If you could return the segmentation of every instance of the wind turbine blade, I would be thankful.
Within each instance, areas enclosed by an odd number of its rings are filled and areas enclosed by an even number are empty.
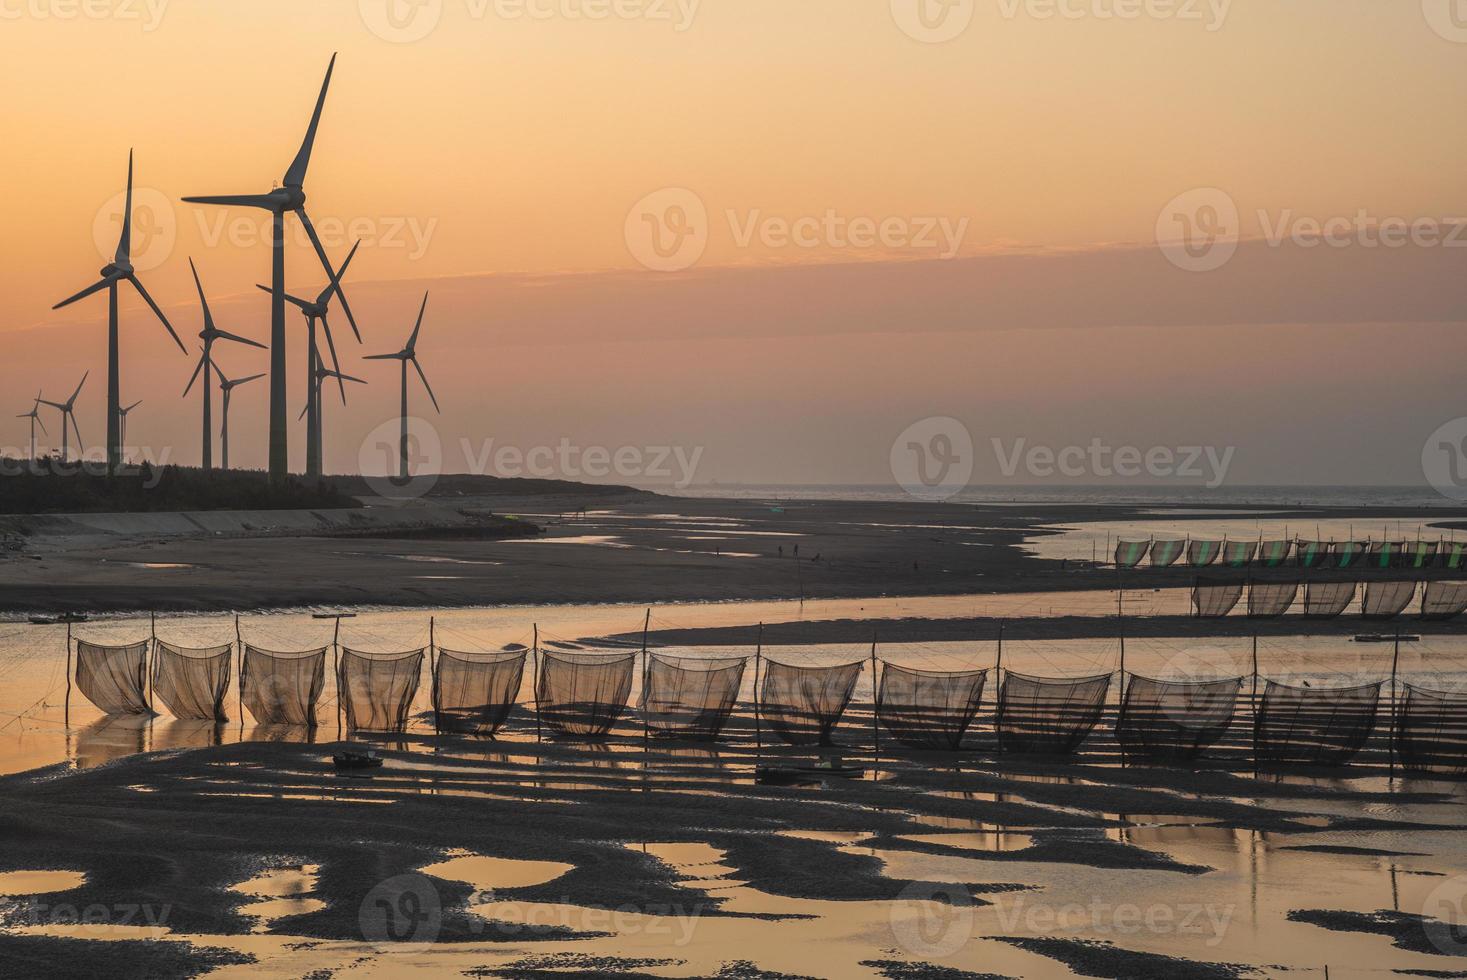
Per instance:
[[[265,374],[261,373],[243,378],[233,382],[233,386],[239,386],[251,381],[265,377]]]
[[[390,359],[401,360],[405,359],[405,355],[399,351],[399,353],[372,355],[365,355],[361,358],[367,360],[383,360]]]
[[[283,293],[283,298],[288,302],[303,310],[308,309],[309,302],[288,293]],[[257,288],[262,291],[273,295],[273,291],[272,287],[261,284],[257,284]]]
[[[339,300],[355,337],[360,344],[361,336],[345,293],[340,284],[338,275],[333,269],[314,226],[305,210],[302,208],[295,211],[301,221],[324,269],[333,282],[333,289]]]
[[[203,368],[207,355],[201,356],[191,377],[181,397],[187,397]]]
[[[100,280],[96,283],[54,305],[52,309],[57,310],[72,304],[97,292],[107,287],[117,280],[110,276]]]
[[[416,344],[420,331],[429,294],[425,291],[423,302],[413,331],[405,348],[407,352],[414,352]]]
[[[67,405],[69,406],[74,403],[76,399],[79,395],[89,376],[90,371],[87,371],[79,383]]]
[[[276,206],[276,200],[269,195],[245,194],[243,195],[211,195],[183,197],[182,201],[188,203],[204,204],[230,207],[232,206],[253,207],[274,211]]]
[[[319,124],[334,68],[337,55],[333,54],[302,146],[287,172],[284,179],[284,185],[292,187],[302,186],[306,176]]]
[[[323,316],[321,320],[323,331],[332,359],[333,371],[339,374],[340,370],[340,365],[334,342],[333,336],[327,318]],[[341,397],[344,405],[345,403],[345,396],[344,385],[339,382],[341,390]]]
[[[217,337],[261,349],[265,349],[265,345],[244,337],[240,336],[224,331],[217,331]]]
[[[84,453],[84,440],[79,428],[79,424],[77,422],[75,413],[68,411],[66,417],[70,418],[72,426],[76,436],[78,453]]]
[[[115,263],[124,268],[130,266],[133,189],[133,153],[130,149],[129,157],[127,185],[122,230],[115,256]]]
[[[121,410],[124,413],[130,412],[141,404],[142,404],[142,400],[140,400]]]
[[[342,380],[365,385],[368,383],[364,380],[353,376],[337,373],[336,376]]]
[[[49,436],[49,432],[44,425],[43,421],[38,414],[35,418],[35,422],[40,428],[43,434]]]
[[[340,268],[331,276],[327,287],[322,290],[317,299],[318,305],[324,305],[329,299],[332,294],[340,289],[340,284],[360,246],[362,240],[358,239]]]
[[[42,400],[40,403],[64,412],[67,410],[67,406],[63,403],[59,403],[47,400]]]
[[[190,256],[189,263],[203,312],[205,331],[213,331],[213,322],[211,312],[193,260]]]
[[[417,372],[434,405],[436,411],[441,414],[441,409],[437,403],[436,398],[423,370],[415,357],[409,359]]]
[[[309,406],[302,409],[301,413],[297,416],[297,422],[304,418],[307,413]]]
[[[187,349],[170,323],[159,307],[136,276],[129,276],[128,280],[137,290],[158,318],[181,351],[187,355]]]

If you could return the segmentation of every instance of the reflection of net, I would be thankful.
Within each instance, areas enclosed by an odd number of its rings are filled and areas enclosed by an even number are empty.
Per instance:
[[[760,713],[763,720],[785,741],[791,744],[830,744],[831,735],[849,703],[864,666],[864,661],[832,667],[799,667],[766,660],[760,695]]]
[[[1362,612],[1363,616],[1367,618],[1389,619],[1400,615],[1410,604],[1415,595],[1416,583],[1411,581],[1372,582],[1366,583]]]
[[[1304,612],[1306,616],[1327,618],[1340,616],[1354,599],[1357,589],[1356,582],[1308,582],[1305,587],[1305,603]]]
[[[883,662],[877,697],[877,708],[881,724],[902,744],[919,748],[957,750],[979,707],[988,671],[940,672],[913,670]]]
[[[1272,617],[1284,615],[1294,602],[1297,596],[1299,585],[1298,581],[1282,582],[1263,582],[1253,581],[1249,587],[1247,610],[1250,617]]]
[[[104,646],[77,639],[76,644],[76,679],[79,690],[107,715],[142,714],[150,713],[146,692],[146,668],[148,641],[121,646]]]
[[[1291,549],[1291,542],[1287,540],[1263,541],[1258,548],[1258,562],[1267,567],[1279,567],[1288,559]]]
[[[1355,541],[1338,542],[1332,547],[1333,565],[1338,568],[1349,568],[1359,565],[1365,553],[1366,546],[1363,542]]]
[[[1136,568],[1146,556],[1150,548],[1151,544],[1149,540],[1122,540],[1118,542],[1115,551],[1115,563],[1118,568]]]
[[[1394,567],[1402,563],[1402,558],[1405,547],[1404,542],[1396,541],[1392,542],[1374,542],[1369,545],[1366,554],[1366,563],[1372,567],[1385,568]]]
[[[433,691],[437,731],[492,735],[503,725],[516,702],[521,685],[526,656],[523,650],[510,653],[472,653],[439,649]]]
[[[1330,547],[1327,542],[1299,540],[1295,548],[1295,559],[1298,566],[1308,568],[1319,567],[1325,565],[1329,559]]]
[[[1174,564],[1185,552],[1187,546],[1185,540],[1179,539],[1172,540],[1158,540],[1153,542],[1150,552],[1150,564],[1155,567],[1168,567]]]
[[[1255,555],[1258,543],[1254,541],[1224,541],[1222,563],[1232,566],[1239,567],[1246,565],[1252,561]]]
[[[1192,759],[1221,739],[1231,724],[1239,692],[1244,681],[1242,677],[1202,682],[1163,681],[1132,674],[1126,690],[1117,735],[1127,751],[1158,759],[1175,760]]]
[[[317,703],[324,685],[326,648],[294,653],[269,651],[245,643],[242,663],[241,694],[245,705],[258,723],[315,726]]]
[[[1002,750],[1011,752],[1061,754],[1074,752],[1100,721],[1111,680],[1110,674],[1074,679],[1045,679],[1006,671],[1001,689],[997,718],[999,742]]]
[[[405,730],[409,720],[412,703],[419,686],[425,650],[386,654],[366,653],[342,648],[338,669],[338,696],[345,712],[347,731],[377,731],[396,732]]]
[[[1404,684],[1405,696],[1397,721],[1396,747],[1397,755],[1404,767],[1410,770],[1440,774],[1467,775],[1467,694],[1435,691]]]
[[[1341,765],[1359,753],[1372,731],[1383,682],[1342,689],[1295,687],[1267,680],[1257,722],[1257,753],[1260,761],[1322,765]]]
[[[717,739],[736,705],[747,661],[744,657],[713,659],[687,658],[652,653],[648,659],[647,677],[642,706],[649,728],[659,734],[711,741]]]
[[[1403,564],[1407,567],[1419,569],[1431,567],[1436,561],[1438,546],[1438,542],[1418,540],[1407,545],[1403,557]]]
[[[1467,582],[1433,581],[1426,584],[1423,596],[1421,613],[1424,618],[1441,619],[1453,618],[1467,611]]]
[[[1227,616],[1242,598],[1244,583],[1240,580],[1205,583],[1200,581],[1193,586],[1193,603],[1196,616],[1210,618]]]
[[[1208,566],[1216,560],[1221,550],[1221,542],[1214,540],[1190,540],[1187,546],[1186,553],[1187,564],[1194,567]]]
[[[560,734],[586,737],[605,736],[626,710],[633,682],[636,654],[603,654],[541,651],[542,662],[536,688],[536,697],[543,722]]]
[[[176,719],[227,720],[224,702],[230,679],[232,648],[229,644],[203,649],[182,648],[158,639],[155,645],[153,665],[153,688],[157,697]]]

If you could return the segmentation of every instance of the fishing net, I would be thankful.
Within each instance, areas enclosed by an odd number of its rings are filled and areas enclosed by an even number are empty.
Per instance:
[[[1357,591],[1357,582],[1310,582],[1305,585],[1304,614],[1309,617],[1332,618],[1342,614],[1354,599]]]
[[[75,675],[78,687],[87,698],[107,715],[134,715],[151,713],[146,692],[147,641],[121,646],[105,646],[77,639]]]
[[[678,657],[661,654],[649,654],[642,709],[650,729],[660,735],[711,741],[718,738],[737,701],[747,661],[745,657],[710,659]]]
[[[1212,564],[1217,558],[1221,550],[1221,542],[1214,540],[1190,540],[1186,549],[1186,561],[1189,566],[1200,567]]]
[[[1261,582],[1255,581],[1250,584],[1247,607],[1248,615],[1252,617],[1274,617],[1284,615],[1293,604],[1297,596],[1300,583],[1296,581],[1280,582]]]
[[[915,670],[883,662],[877,695],[877,709],[880,722],[900,743],[917,748],[957,750],[979,707],[988,671],[940,672]]]
[[[787,743],[799,745],[814,744],[831,745],[831,734],[849,704],[864,666],[864,661],[829,667],[794,666],[770,660],[765,662],[760,699],[760,717]]]
[[[1071,679],[1046,679],[1005,671],[997,712],[997,725],[1000,749],[1007,752],[1056,754],[1072,753],[1082,743],[1100,721],[1111,681],[1111,674]]]
[[[1394,581],[1378,582],[1372,581],[1366,583],[1362,611],[1364,618],[1383,619],[1393,618],[1399,615],[1409,606],[1415,595],[1416,585],[1415,581]]]
[[[1334,567],[1341,568],[1353,568],[1361,563],[1366,550],[1365,543],[1357,541],[1346,541],[1333,544],[1332,553]]]
[[[1396,541],[1394,542],[1372,542],[1368,547],[1366,553],[1366,562],[1370,567],[1389,568],[1403,564],[1404,542]]]
[[[1294,553],[1296,563],[1299,567],[1310,568],[1320,567],[1326,564],[1330,555],[1330,546],[1327,542],[1299,540],[1296,545]]]
[[[1423,618],[1440,619],[1450,619],[1462,614],[1467,608],[1467,582],[1433,581],[1426,584],[1423,596],[1421,614]]]
[[[1235,567],[1241,567],[1247,565],[1253,560],[1259,543],[1255,541],[1225,541],[1223,547],[1222,563]]]
[[[637,655],[633,653],[602,654],[559,651],[542,651],[540,671],[536,686],[536,697],[542,721],[560,734],[583,737],[605,736],[627,708],[632,686]]]
[[[338,697],[344,710],[347,731],[399,732],[405,730],[409,720],[412,703],[419,686],[425,650],[384,654],[368,653],[342,648],[338,668]]]
[[[1407,567],[1417,569],[1422,569],[1431,567],[1435,564],[1439,545],[1438,541],[1422,541],[1418,540],[1407,545],[1404,554],[1403,564]]]
[[[1467,775],[1467,694],[1442,692],[1422,688],[1406,683],[1404,700],[1400,707],[1396,731],[1396,753],[1403,766],[1410,770],[1438,774]]]
[[[1244,677],[1199,682],[1158,680],[1132,674],[1127,688],[1117,730],[1118,738],[1127,751],[1153,758],[1168,760],[1185,760],[1194,758],[1223,738],[1231,724]]]
[[[1115,563],[1118,568],[1136,568],[1146,556],[1151,546],[1150,539],[1145,540],[1122,540],[1118,542],[1115,551]]]
[[[1441,546],[1438,551],[1438,563],[1443,567],[1454,570],[1461,569],[1467,566],[1467,543],[1452,541]]]
[[[1194,610],[1197,616],[1207,618],[1223,617],[1229,614],[1240,600],[1243,593],[1244,583],[1239,580],[1235,581],[1204,583],[1200,581],[1194,584],[1193,595]]]
[[[245,643],[242,662],[241,693],[244,705],[259,724],[278,724],[315,727],[317,723],[316,708],[324,683],[327,648],[298,652],[268,651]]]
[[[1150,552],[1150,564],[1155,567],[1168,567],[1176,563],[1185,552],[1187,546],[1185,540],[1180,539],[1170,540],[1154,540]]]
[[[1266,684],[1256,725],[1257,756],[1260,761],[1322,765],[1339,765],[1347,762],[1359,752],[1372,732],[1383,682],[1348,688],[1321,688],[1289,686],[1269,680]]]
[[[1258,547],[1258,562],[1266,567],[1278,567],[1283,565],[1287,560],[1291,552],[1292,542],[1288,540],[1262,541]]]
[[[157,697],[176,719],[227,720],[224,703],[231,676],[232,646],[227,645],[198,649],[180,647],[157,639],[154,650],[153,667],[153,688]]]
[[[503,726],[515,704],[522,683],[526,652],[471,653],[440,649],[437,656],[433,695],[437,731],[458,733],[492,735]]]

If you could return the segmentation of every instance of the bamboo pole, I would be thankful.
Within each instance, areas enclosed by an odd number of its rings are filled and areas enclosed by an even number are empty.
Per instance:
[[[72,653],[73,649],[72,624],[68,618],[67,625],[67,636],[66,641],[67,647],[66,692],[64,708],[64,725],[69,730],[69,707],[72,685]]]
[[[244,722],[243,695],[245,650],[242,640],[242,636],[239,613],[235,613],[236,646],[239,656],[237,691],[239,718],[242,730]]]
[[[157,646],[156,615],[155,611],[150,611],[150,638],[148,655],[151,659],[150,663],[145,663],[144,669],[147,686],[149,711],[154,713],[154,675],[157,660],[156,651]]]
[[[539,692],[540,692],[540,674],[538,642],[538,624],[534,624],[533,628],[532,665],[532,692],[534,703],[537,743],[542,740],[542,729]]]
[[[1259,678],[1258,655],[1258,638],[1256,632],[1252,638],[1252,664],[1251,703],[1253,718],[1253,752],[1255,777],[1258,770],[1258,755],[1260,708],[1258,701],[1258,686]]]
[[[1398,626],[1395,635],[1391,676],[1391,723],[1388,744],[1389,765],[1390,777],[1394,779],[1396,764],[1396,750],[1398,726],[1398,671],[1400,648],[1400,631]]]
[[[644,752],[650,745],[650,722],[647,705],[649,667],[648,652],[648,636],[650,628],[650,621],[651,611],[649,607],[645,614],[642,642],[642,657],[643,663],[641,701],[642,707]]]
[[[435,654],[436,638],[436,617],[430,616],[429,640],[430,639],[428,652],[431,684],[430,696],[434,714],[435,733],[441,733],[441,727],[439,721],[438,688]]]
[[[338,614],[335,618],[332,644],[336,691],[336,712],[339,735],[344,731],[344,711],[342,695],[342,679],[341,675],[339,638],[341,623],[341,618]]]
[[[877,652],[878,636],[874,631],[871,649],[872,679],[871,683],[873,695],[872,712],[873,716],[872,725],[873,729],[874,751],[879,757],[880,747],[879,720],[879,696],[877,676]]]
[[[753,701],[756,726],[756,755],[762,752],[762,730],[760,696],[760,672],[762,657],[762,641],[763,623],[760,622],[756,642],[755,671],[753,692]]]
[[[1001,731],[1004,702],[1003,665],[1003,648],[1005,623],[1000,620],[998,635],[997,656],[995,668],[995,681],[998,687],[996,702],[994,729],[999,748],[1001,749]]]

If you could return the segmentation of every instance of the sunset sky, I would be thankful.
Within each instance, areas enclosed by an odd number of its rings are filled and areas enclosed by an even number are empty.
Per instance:
[[[105,437],[105,296],[53,313],[49,306],[95,280],[117,237],[105,209],[123,189],[129,147],[137,152],[140,275],[193,348],[200,321],[187,261],[196,260],[221,327],[264,341],[268,333],[266,214],[180,204],[183,195],[267,192],[294,157],[331,52],[340,54],[306,190],[334,261],[365,239],[346,284],[366,341],[359,348],[338,316],[343,369],[372,383],[327,406],[327,469],[356,471],[365,434],[397,413],[395,366],[358,358],[399,348],[426,289],[433,290],[419,353],[444,409],[437,417],[417,387],[411,401],[439,429],[446,470],[467,467],[461,444],[701,448],[698,482],[888,483],[891,441],[912,422],[933,415],[960,418],[978,443],[977,482],[1002,480],[989,442],[1235,447],[1233,483],[1420,483],[1423,440],[1467,409],[1460,382],[1467,348],[1467,234],[1449,244],[1466,212],[1467,10],[1454,22],[1450,0],[1028,0],[981,0],[948,13],[972,20],[948,41],[927,36],[905,0],[252,0],[247,4],[143,0],[0,0],[1,170],[9,187],[0,310],[9,416],[27,411],[36,388],[61,398],[90,370],[78,413],[89,446]],[[129,442],[181,463],[199,460],[198,394],[179,400],[192,365],[124,288],[123,402],[145,401],[129,419]],[[1180,195],[1237,207],[1237,254],[1209,272],[1182,268],[1155,243]],[[231,462],[263,466],[265,389],[260,383],[237,394],[232,417]],[[668,257],[648,249],[646,213],[670,217],[681,206],[695,250]],[[288,288],[313,296],[325,280],[291,223]],[[216,358],[232,375],[265,371],[264,352],[220,346]],[[301,318],[289,318],[292,417],[302,404]],[[1379,222],[1415,225],[1415,241],[1382,242]],[[0,427],[0,446],[25,447],[24,420]],[[291,450],[301,460],[305,430],[294,426]]]

